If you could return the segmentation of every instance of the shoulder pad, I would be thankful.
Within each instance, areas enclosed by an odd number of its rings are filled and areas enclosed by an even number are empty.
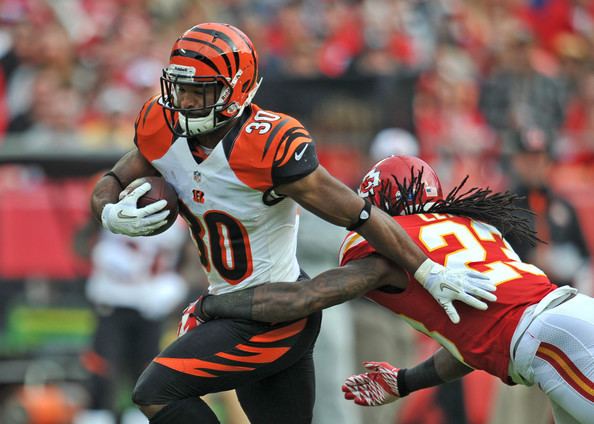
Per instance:
[[[163,109],[159,102],[160,96],[158,95],[148,100],[141,109],[135,123],[135,136],[134,141],[138,149],[145,158],[150,162],[162,157],[168,150],[175,138],[168,126],[163,114]]]
[[[294,154],[298,147],[305,143],[311,143],[312,139],[308,132],[298,120],[285,114],[263,110],[253,104],[250,116],[243,124],[228,154],[229,162],[232,168],[238,177],[252,188],[264,191],[277,184],[274,170],[285,165]],[[310,153],[315,154],[315,149],[312,142]],[[307,159],[302,163],[308,163]],[[299,153],[297,158],[301,158]]]

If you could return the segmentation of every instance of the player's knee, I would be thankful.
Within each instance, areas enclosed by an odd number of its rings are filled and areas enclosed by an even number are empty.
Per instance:
[[[161,409],[165,406],[164,404],[160,405],[154,403],[151,398],[149,391],[145,390],[145,386],[138,381],[133,390],[132,395],[132,400],[143,413],[147,418],[151,418]]]
[[[220,424],[219,420],[212,410],[199,397],[171,401],[166,405],[146,405],[138,406],[149,419],[151,424],[172,424],[189,423],[212,424]]]
[[[149,400],[147,394],[140,382],[137,382],[132,392],[132,396],[131,396],[133,403],[139,406],[152,403]]]
[[[132,393],[132,400],[145,416],[150,419],[158,412],[158,409],[156,410],[153,409],[154,405],[150,404],[143,396],[141,391],[137,390],[137,387],[135,387]]]
[[[155,415],[165,407],[168,405],[138,405],[137,403],[137,406],[140,410],[148,419],[152,419]]]

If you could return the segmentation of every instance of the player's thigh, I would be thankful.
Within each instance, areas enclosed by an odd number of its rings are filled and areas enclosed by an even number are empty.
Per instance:
[[[242,386],[236,390],[238,398],[250,422],[256,423],[310,424],[313,418],[313,408],[315,400],[315,374],[312,350],[302,357],[294,364],[288,368],[267,378]]]
[[[288,323],[281,323],[273,325],[242,320],[231,320],[223,319],[210,321],[194,329],[175,341],[153,360],[138,380],[133,395],[135,402],[140,405],[165,404],[173,400],[199,396],[210,393],[233,389],[269,376],[281,371],[298,361],[312,346],[319,330],[320,320],[318,313],[306,318]]]
[[[589,372],[587,372],[582,360],[575,360],[565,355],[561,349],[556,350],[553,345],[546,345],[546,355],[537,353],[537,357],[533,360],[534,380],[551,401],[557,424],[572,423],[591,423],[594,416],[594,380],[592,376],[594,372],[594,361],[590,360]],[[542,353],[542,343],[538,350]]]
[[[543,313],[529,329],[540,342],[533,362],[534,380],[539,386],[556,405],[566,411],[580,422],[589,422],[594,415],[594,299],[583,295],[579,295],[574,298],[554,308]]]
[[[555,424],[587,424],[591,423],[594,416],[594,403],[589,402],[573,393],[561,384],[559,384],[548,393],[551,403]]]
[[[587,423],[584,421],[580,421],[574,417],[563,408],[559,405],[552,401],[551,402],[554,419],[554,424],[582,424]]]

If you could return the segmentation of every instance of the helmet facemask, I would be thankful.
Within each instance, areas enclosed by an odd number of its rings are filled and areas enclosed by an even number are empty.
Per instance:
[[[172,72],[171,68],[163,69],[163,75],[161,79],[161,88],[162,96],[161,101],[168,126],[176,136],[193,136],[211,132],[219,128],[227,122],[230,118],[222,115],[221,112],[231,108],[230,97],[231,87],[229,82],[225,77],[220,75],[204,77],[190,76]],[[184,91],[196,91],[198,96],[202,93],[201,107],[183,108],[180,103],[179,98]],[[175,119],[177,114],[177,124]]]

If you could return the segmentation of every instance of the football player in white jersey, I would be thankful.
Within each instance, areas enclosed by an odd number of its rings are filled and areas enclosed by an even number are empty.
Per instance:
[[[314,143],[308,132],[296,119],[281,113],[264,110],[251,102],[261,82],[258,72],[258,56],[249,38],[237,28],[226,24],[208,23],[193,26],[176,40],[161,80],[161,94],[149,99],[142,108],[136,121],[135,148],[125,155],[96,185],[92,199],[95,216],[111,231],[133,236],[149,235],[166,222],[165,200],[137,209],[137,199],[151,187],[144,184],[118,200],[120,192],[137,177],[161,174],[177,191],[181,212],[190,227],[199,252],[199,259],[209,278],[209,293],[214,295],[241,290],[274,281],[296,281],[301,274],[296,258],[297,208],[296,202],[330,222],[359,232],[379,251],[408,270],[439,303],[454,323],[460,319],[452,303],[456,299],[482,310],[487,306],[477,298],[493,300],[494,285],[479,273],[453,271],[430,260],[389,216],[361,198],[329,174],[318,162]],[[322,316],[316,313],[304,319],[272,325],[242,320],[216,320],[183,334],[154,360],[139,379],[133,394],[134,400],[153,423],[218,422],[214,414],[200,398],[203,394],[236,388],[238,397],[250,421],[260,423],[307,423],[311,421],[314,398],[314,374],[311,354]]]

